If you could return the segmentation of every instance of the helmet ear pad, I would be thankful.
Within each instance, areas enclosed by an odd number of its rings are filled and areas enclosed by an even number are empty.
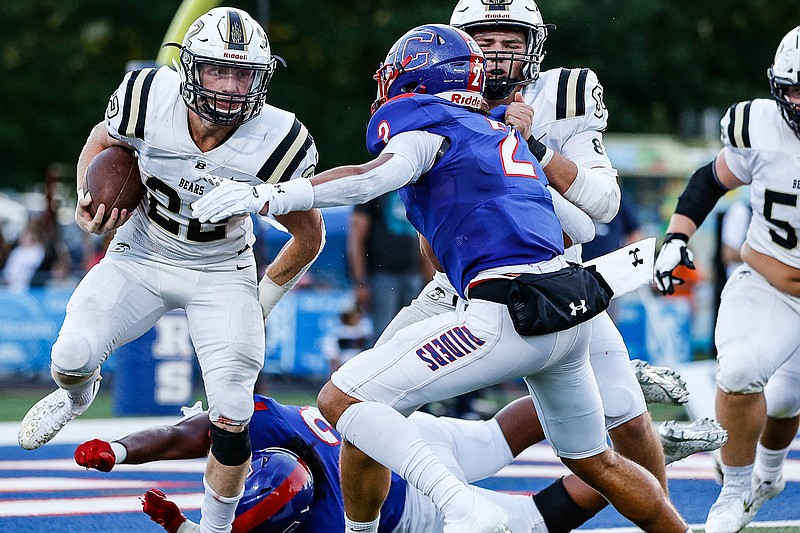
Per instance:
[[[304,522],[309,516],[314,493],[314,480],[310,469],[295,453],[283,448],[268,448],[253,452],[251,463],[252,470],[246,479],[244,493],[237,507],[233,530],[237,533],[266,533],[292,531]]]

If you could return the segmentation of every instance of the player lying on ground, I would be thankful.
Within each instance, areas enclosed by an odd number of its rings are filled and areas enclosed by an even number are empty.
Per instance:
[[[321,531],[327,527],[339,532],[344,526],[341,491],[338,483],[340,436],[321,416],[315,407],[284,406],[270,398],[256,396],[250,435],[254,455],[253,470],[247,480],[245,494],[238,508],[234,531],[241,533],[256,525],[252,516],[259,516],[259,524],[278,530],[296,520],[304,521],[297,532]],[[410,418],[434,445],[438,455],[467,481],[475,481],[495,474],[527,447],[544,437],[531,401],[522,397],[504,408],[491,421],[465,421],[416,413]],[[209,445],[207,413],[190,413],[175,425],[156,427],[132,434],[116,441],[91,440],[76,447],[75,460],[79,465],[107,472],[119,463],[138,464],[158,460],[198,458],[207,455]],[[535,532],[566,532],[588,520],[599,507],[596,494],[570,475],[557,481],[533,497],[505,495],[477,488],[511,511],[511,525]],[[381,510],[381,531],[441,531],[444,519],[429,499],[395,475],[389,497]],[[145,497],[145,512],[171,532],[190,533],[196,525],[185,519],[175,504],[168,501],[160,491],[149,491]],[[283,502],[289,510],[281,509],[273,514],[264,510],[275,502],[274,490],[260,491],[266,482],[279,483],[292,475],[302,480],[306,477],[293,455],[308,468],[313,479],[312,491],[301,487]],[[710,450],[709,441],[694,440],[677,451],[676,460],[701,450],[691,443],[705,442],[704,450]],[[486,449],[498,450],[495,455],[486,459]]]

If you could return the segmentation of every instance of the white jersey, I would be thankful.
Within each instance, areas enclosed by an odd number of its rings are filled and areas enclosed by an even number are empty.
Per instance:
[[[757,99],[732,105],[721,120],[721,137],[725,147],[725,160],[730,169],[739,180],[750,185],[750,200],[753,212],[747,235],[747,242],[754,250],[774,258],[791,267],[800,268],[800,250],[797,233],[800,228],[800,207],[797,202],[800,191],[800,140],[785,122],[775,101],[770,99]]]
[[[533,136],[549,148],[557,152],[580,167],[613,169],[612,165],[606,153],[602,140],[602,133],[607,126],[608,112],[603,100],[603,89],[593,71],[587,68],[576,69],[556,68],[541,73],[536,81],[526,86],[523,91],[524,102],[534,108],[534,114],[531,132]],[[581,261],[581,245],[576,245],[565,251],[565,256],[572,261]]]
[[[201,178],[204,173],[253,184],[282,182],[300,176],[311,177],[319,158],[312,138],[294,114],[266,105],[256,118],[238,127],[228,139],[212,150],[201,152],[190,136],[188,121],[189,111],[180,94],[178,73],[167,67],[129,72],[110,99],[106,113],[106,125],[110,136],[128,143],[136,149],[141,177],[147,191],[134,216],[118,230],[112,247],[124,246],[129,253],[141,255],[160,262],[181,265],[202,265],[231,259],[254,242],[250,216],[237,216],[218,223],[202,223],[191,217],[190,205],[213,186]]]

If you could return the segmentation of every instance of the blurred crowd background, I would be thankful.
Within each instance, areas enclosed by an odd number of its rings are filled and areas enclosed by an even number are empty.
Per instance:
[[[42,378],[66,299],[82,275],[103,256],[107,239],[84,234],[74,224],[76,160],[88,132],[102,118],[106,102],[128,68],[155,61],[180,1],[22,0],[3,4],[4,31],[0,40],[0,161],[3,171],[0,192],[0,379]],[[681,189],[694,169],[710,160],[719,148],[719,120],[726,108],[737,101],[770,96],[766,73],[780,38],[800,21],[800,4],[795,0],[717,0],[713,3],[681,0],[539,0],[544,21],[556,25],[545,44],[544,69],[560,66],[592,67],[603,85],[610,118],[605,138],[610,159],[618,170],[630,216],[613,228],[597,228],[617,241],[661,235]],[[273,52],[287,60],[270,85],[269,103],[293,111],[313,135],[320,152],[320,170],[369,159],[363,138],[376,88],[372,76],[391,44],[405,31],[424,22],[447,22],[456,0],[381,0],[319,1],[245,0],[221,3],[248,10],[266,27]],[[383,329],[379,306],[364,276],[379,271],[410,279],[410,286],[419,288],[429,273],[419,269],[412,250],[401,265],[388,257],[379,265],[358,264],[370,243],[364,240],[363,225],[374,230],[383,218],[375,213],[393,208],[390,197],[374,210],[326,209],[329,240],[325,253],[268,325],[268,372],[323,375],[340,363],[339,353],[359,349]],[[699,269],[683,292],[686,313],[671,316],[683,324],[690,358],[713,357],[712,334],[717,285],[724,276],[723,213],[744,198],[741,192],[725,199],[692,242]],[[648,303],[634,302],[615,311],[633,356],[649,357],[644,321]],[[258,222],[261,264],[267,264],[287,236],[262,219]],[[408,230],[391,224],[380,230],[397,237]]]

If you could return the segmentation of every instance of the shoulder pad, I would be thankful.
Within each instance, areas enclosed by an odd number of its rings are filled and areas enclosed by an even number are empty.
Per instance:
[[[752,101],[745,101],[734,104],[730,106],[720,122],[721,132],[721,139],[724,144],[739,148],[749,148],[752,146],[750,134],[750,121]]]
[[[405,131],[410,131],[423,129],[433,123],[428,112],[420,112],[423,107],[430,108],[434,106],[426,105],[441,99],[434,96],[409,94],[396,97],[383,104],[372,117],[368,125],[366,141],[369,152],[373,154],[379,154],[386,145],[391,137]]]
[[[147,108],[152,85],[157,72],[156,68],[148,68],[129,72],[118,89],[110,98],[106,112],[106,118],[109,123],[113,124],[117,134],[121,137],[144,139]]]
[[[558,78],[555,106],[555,116],[556,120],[578,117],[586,115],[588,111],[596,111],[600,119],[605,114],[605,107],[602,100],[602,88],[597,81],[596,75],[589,68],[571,69],[561,68]]]
[[[731,105],[720,121],[721,133],[721,139],[724,145],[739,149],[774,149],[781,144],[783,121],[779,108],[774,100],[766,98],[753,99],[755,100],[741,102]]]
[[[277,136],[283,135],[282,139],[266,160],[256,175],[262,181],[268,183],[280,183],[288,181],[314,144],[313,138],[306,128],[293,114],[286,113],[290,116],[287,122],[288,129],[285,133],[275,132]]]

